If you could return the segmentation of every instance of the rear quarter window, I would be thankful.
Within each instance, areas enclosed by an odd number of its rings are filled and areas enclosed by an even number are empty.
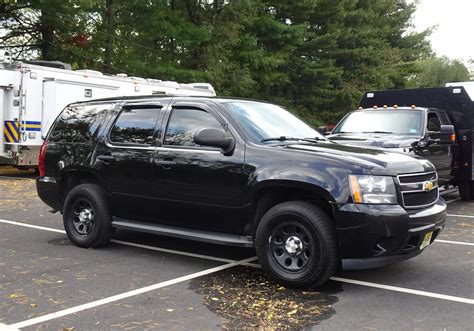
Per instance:
[[[79,105],[67,107],[61,114],[49,137],[49,141],[54,142],[85,143],[91,141],[104,119],[107,112],[111,107],[111,104],[102,105]]]

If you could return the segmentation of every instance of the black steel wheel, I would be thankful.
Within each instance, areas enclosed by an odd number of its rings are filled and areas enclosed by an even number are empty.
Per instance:
[[[279,224],[278,224],[272,232],[270,238],[270,246],[272,257],[279,266],[289,272],[300,272],[306,268],[310,263],[312,259],[319,259],[319,243],[311,240],[312,235],[305,225],[294,221],[283,221]]]
[[[288,286],[301,287],[309,287],[321,285],[333,275],[338,265],[337,246],[334,226],[329,216],[316,206],[308,202],[298,201],[290,201],[278,205],[270,209],[263,217],[258,226],[256,234],[256,248],[258,257],[263,269],[278,282]]]
[[[73,188],[67,195],[63,210],[63,221],[68,238],[77,246],[86,248],[103,246],[109,242],[113,232],[108,206],[104,193],[100,186],[93,184],[82,184]]]

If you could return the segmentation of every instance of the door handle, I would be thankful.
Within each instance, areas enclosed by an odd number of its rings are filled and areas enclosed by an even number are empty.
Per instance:
[[[115,160],[115,157],[110,155],[101,155],[97,156],[97,159],[101,161],[108,162]]]
[[[162,168],[166,170],[170,170],[172,165],[174,165],[178,162],[171,160],[167,159],[165,160],[155,160],[155,164],[160,165]]]

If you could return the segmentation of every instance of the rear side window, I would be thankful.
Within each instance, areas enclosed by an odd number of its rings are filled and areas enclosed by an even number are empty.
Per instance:
[[[155,107],[127,107],[122,110],[110,132],[110,141],[116,144],[139,145],[151,145],[153,141],[154,130],[160,110],[160,108]]]
[[[213,116],[205,111],[197,109],[176,108],[178,109],[173,109],[169,123],[166,131],[164,143],[165,145],[188,146],[200,146],[194,143],[194,134],[198,129],[205,128],[220,128],[223,126]]]
[[[110,104],[102,105],[72,106],[65,109],[60,116],[49,138],[50,142],[65,142],[84,143],[90,141],[98,129],[111,105]]]

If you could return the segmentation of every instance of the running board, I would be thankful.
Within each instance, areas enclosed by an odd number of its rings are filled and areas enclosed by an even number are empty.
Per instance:
[[[230,234],[224,233],[192,229],[152,223],[133,221],[113,217],[112,226],[116,228],[125,229],[134,231],[150,233],[160,235],[180,238],[216,244],[244,247],[254,247],[254,243],[251,237]]]

